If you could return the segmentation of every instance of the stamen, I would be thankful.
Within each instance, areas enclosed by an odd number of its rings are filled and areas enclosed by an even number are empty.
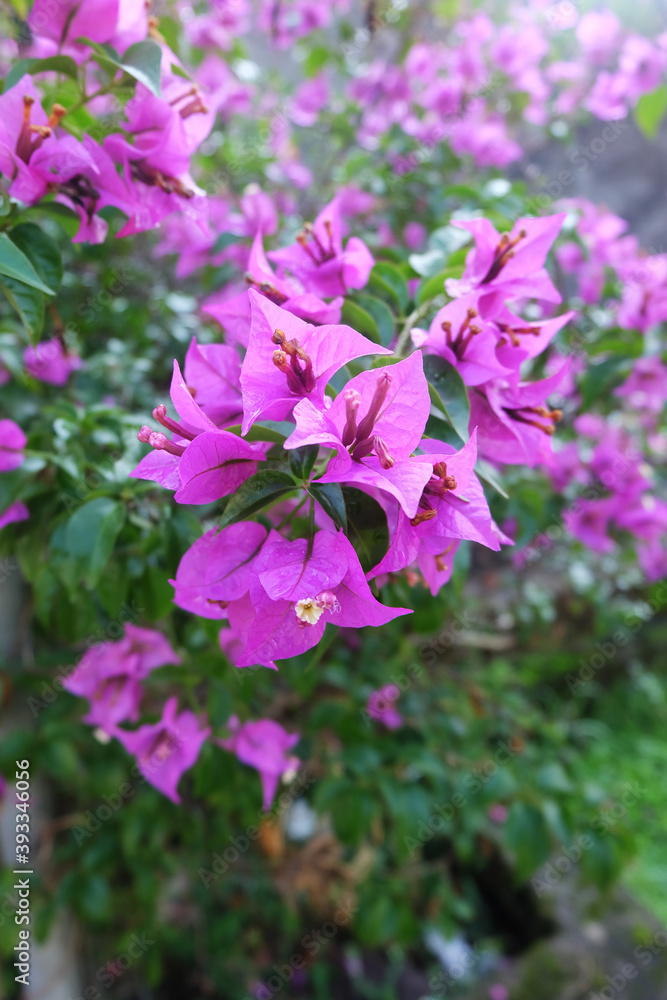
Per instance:
[[[521,229],[515,238],[511,239],[509,234],[503,233],[496,248],[495,257],[487,273],[479,284],[485,284],[491,282],[500,272],[506,263],[516,255],[514,249],[521,239],[524,239],[527,235],[526,229]]]
[[[384,441],[378,434],[373,437],[373,447],[383,469],[387,470],[393,468],[395,461],[390,453]]]
[[[377,380],[375,391],[366,415],[358,426],[356,437],[358,441],[362,441],[370,436],[373,429],[381,408],[386,398],[392,381],[392,376],[387,372],[383,372]]]
[[[47,125],[53,128],[57,126],[62,118],[66,113],[66,109],[62,105],[55,103],[52,108],[51,114],[49,116]]]
[[[357,415],[360,403],[360,395],[355,389],[347,389],[343,391],[343,396],[346,406],[346,422],[341,439],[346,448],[353,443],[356,437],[357,427],[356,425]]]
[[[189,440],[193,440],[197,436],[178,423],[167,416],[166,406],[160,403],[153,411],[153,416],[155,420],[167,429],[180,436]]]
[[[179,445],[171,441],[163,434],[159,432],[155,432],[150,434],[148,442],[154,449],[164,451],[178,457],[182,456],[186,449],[185,446]]]
[[[410,520],[410,524],[414,527],[418,526],[422,523],[430,520],[436,517],[437,513],[435,509],[431,508],[425,510],[421,510]]]

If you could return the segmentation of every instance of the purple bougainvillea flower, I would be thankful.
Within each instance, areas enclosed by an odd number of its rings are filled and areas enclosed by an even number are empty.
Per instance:
[[[340,319],[342,300],[340,296],[327,303],[294,280],[275,276],[263,250],[262,232],[258,231],[253,242],[246,270],[246,283],[265,298],[305,321],[315,324],[337,324]],[[244,346],[248,346],[248,334],[251,317],[251,306],[248,291],[230,297],[225,292],[213,295],[202,303],[202,311],[210,315],[221,324],[230,338]]]
[[[658,356],[650,356],[637,359],[634,363],[632,372],[625,382],[614,391],[614,395],[627,399],[629,405],[635,409],[648,411],[652,413],[660,413],[667,397],[667,367],[663,364]]]
[[[241,419],[242,409],[240,382],[241,361],[238,353],[233,347],[222,344],[199,345],[193,336],[186,355],[184,367],[185,381],[193,398],[202,411],[216,425],[235,423]]]
[[[170,581],[175,589],[175,603],[201,616],[211,618],[222,618],[227,616],[226,610],[230,602],[240,600],[249,590],[254,574],[254,565],[267,535],[267,529],[255,522],[243,522],[223,528],[220,532],[213,528],[195,542],[182,557],[174,580]]]
[[[518,370],[524,360],[535,358],[545,350],[559,331],[577,314],[573,310],[547,320],[535,321],[527,321],[513,314],[507,307],[502,307],[495,316],[493,325],[497,329],[498,339],[496,356],[507,368]]]
[[[408,609],[385,607],[373,597],[354,549],[343,533],[318,531],[311,545],[306,538],[289,542],[275,532],[270,535],[254,565],[249,601],[231,603],[229,609],[230,625],[235,632],[242,630],[247,636],[246,644],[236,663],[240,667],[261,663],[269,666],[273,660],[294,656],[315,646],[321,640],[327,620],[341,627],[355,628],[382,625],[398,616],[410,613]]]
[[[212,731],[207,727],[200,729],[197,715],[187,710],[177,714],[177,697],[172,697],[166,702],[161,720],[155,724],[142,726],[132,732],[117,728],[112,732],[129,753],[136,757],[139,770],[149,783],[178,805],[181,801],[177,789],[182,774],[194,764],[198,758],[203,744]]]
[[[556,422],[562,418],[561,410],[547,408],[545,402],[548,396],[555,391],[569,369],[569,358],[556,374],[536,382],[521,382],[517,372],[505,379],[497,379],[470,391],[470,429],[477,427],[479,451],[494,462],[505,464],[525,464],[531,467],[539,463],[550,464],[552,454],[550,441]]]
[[[293,246],[269,253],[270,259],[289,271],[309,290],[324,297],[344,295],[351,289],[357,289],[365,287],[374,264],[373,258],[365,243],[356,237],[349,238],[343,250],[340,204],[337,197],[319,213],[313,224],[306,225]]]
[[[315,407],[324,407],[324,389],[331,376],[348,362],[356,358],[372,354],[390,354],[388,350],[375,344],[348,326],[342,325],[311,326],[250,289],[252,316],[248,348],[241,372],[244,411],[243,430],[244,435],[253,423],[260,418],[281,420],[288,416],[299,401],[305,398],[312,400]]]
[[[449,294],[458,297],[477,291],[480,297],[480,311],[485,318],[493,319],[495,311],[501,308],[505,299],[534,298],[559,304],[561,297],[544,268],[546,256],[561,228],[566,213],[560,213],[549,217],[519,219],[509,233],[499,234],[489,219],[481,218],[468,221],[454,221],[452,225],[468,230],[474,236],[475,246],[468,255],[462,279],[448,279],[445,286]]]
[[[445,443],[428,439],[421,441],[421,449],[427,454],[417,457],[427,466],[430,477],[422,493],[415,516],[409,518],[397,503],[390,498],[380,501],[387,515],[390,537],[390,546],[382,561],[369,572],[369,578],[388,573],[398,572],[417,562],[434,595],[451,575],[454,555],[461,540],[471,540],[497,551],[504,536],[500,537],[490,513],[483,489],[473,470],[477,458],[476,435],[474,431],[469,441],[458,451]]]
[[[498,328],[492,323],[481,318],[479,314],[477,294],[471,294],[454,300],[443,307],[435,316],[428,331],[413,331],[413,341],[426,352],[439,355],[456,367],[466,385],[474,386],[500,376],[510,374],[512,369],[502,364],[498,357]]]
[[[33,377],[43,382],[59,386],[64,385],[72,372],[82,367],[82,360],[78,355],[67,352],[62,343],[57,337],[26,348],[23,353],[23,359],[27,372]]]
[[[336,451],[319,483],[344,482],[385,491],[397,499],[409,517],[416,515],[419,500],[431,474],[428,464],[410,456],[419,444],[430,409],[430,399],[421,354],[417,352],[393,366],[360,373],[348,382],[327,410],[319,407],[309,398],[299,403],[293,412],[297,427],[284,444],[287,449],[310,444],[318,444]]]
[[[616,505],[616,498],[612,497],[597,499],[584,499],[578,500],[564,512],[563,519],[566,527],[576,538],[593,551],[603,554],[613,551],[616,546],[609,534],[612,519]]]
[[[366,709],[369,716],[385,725],[388,729],[393,730],[401,727],[403,723],[403,718],[394,705],[400,697],[400,690],[397,685],[389,684],[371,693],[368,699]]]
[[[227,723],[231,734],[230,738],[215,740],[221,747],[235,754],[241,762],[255,768],[260,774],[263,792],[263,810],[268,811],[271,807],[281,777],[296,773],[301,763],[301,759],[288,753],[300,740],[300,733],[289,733],[277,722],[267,719],[252,721],[241,724],[237,716],[231,716]]]
[[[65,185],[77,175],[95,173],[96,167],[86,147],[71,135],[56,138],[55,131],[66,110],[56,103],[48,117],[42,108],[32,78],[27,74],[0,98],[0,172],[10,180],[9,194],[27,204],[32,204],[59,185]]]
[[[28,509],[24,503],[20,501],[15,501],[0,514],[0,529],[10,524],[29,519],[30,515]]]
[[[98,726],[108,733],[113,733],[116,725],[122,721],[138,719],[142,690],[140,682],[156,667],[169,664],[178,665],[181,660],[162,633],[128,624],[125,628],[125,635],[118,641],[101,643],[90,648],[84,655],[73,672],[64,680],[64,687],[71,693],[89,699],[90,709],[82,721]]]
[[[20,427],[12,419],[1,419],[0,424],[0,472],[10,471],[18,467],[23,463],[24,457],[23,452],[27,442],[26,436]]]
[[[153,415],[162,426],[174,433],[170,440],[163,432],[155,432],[145,425],[138,433],[139,440],[150,444],[155,450],[144,458],[131,473],[131,477],[152,480],[167,488],[175,491],[175,500],[180,503],[199,504],[212,502],[233,492],[246,479],[257,471],[257,462],[265,460],[265,444],[250,444],[234,434],[218,429],[195,401],[181,373],[175,361],[170,393],[172,401],[181,421],[177,422],[168,417],[164,404],[155,408]]]

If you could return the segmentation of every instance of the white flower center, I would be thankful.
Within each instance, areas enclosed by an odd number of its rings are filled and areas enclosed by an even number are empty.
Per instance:
[[[298,619],[306,625],[315,625],[319,620],[325,609],[324,605],[319,602],[316,598],[306,598],[298,601],[295,605],[295,611]]]

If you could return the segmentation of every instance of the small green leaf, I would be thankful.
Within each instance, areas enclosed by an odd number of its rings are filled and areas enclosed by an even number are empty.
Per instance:
[[[354,296],[355,303],[361,306],[375,321],[377,325],[381,343],[385,347],[389,346],[394,338],[396,330],[394,316],[386,303],[382,300],[374,296],[364,293],[360,293]]]
[[[94,588],[111,555],[117,537],[125,522],[125,509],[123,504],[108,497],[99,497],[85,504],[75,511],[67,523],[64,538],[66,548],[70,555],[83,558],[87,565],[86,574],[86,581],[89,588]]]
[[[212,248],[211,253],[215,255],[219,253],[231,245],[241,242],[243,238],[241,236],[227,232],[219,235]]]
[[[649,139],[655,138],[667,110],[667,86],[663,84],[655,90],[640,97],[635,107],[635,116],[638,126]]]
[[[304,481],[308,479],[318,455],[319,449],[319,445],[316,444],[312,445],[308,445],[298,448],[289,450],[289,460],[291,473],[296,479]]]
[[[369,282],[372,288],[375,279],[379,279],[383,284],[389,288],[403,314],[407,309],[410,298],[408,286],[404,277],[400,271],[395,265],[385,262],[379,262],[373,268]]]
[[[0,233],[0,274],[7,276],[49,295],[55,294],[54,290],[44,284],[36,272],[30,260],[12,241],[6,233]]]
[[[221,528],[249,517],[264,507],[288,493],[294,491],[297,487],[292,477],[280,471],[266,470],[249,477],[236,491],[230,499],[220,521]]]
[[[4,79],[4,88],[3,93],[6,93],[17,84],[20,79],[30,71],[30,68],[35,61],[34,59],[21,59],[14,64]]]
[[[62,281],[63,269],[60,251],[55,242],[40,227],[33,223],[22,223],[9,232],[12,241],[29,259],[38,275],[43,282],[57,291]]]
[[[309,492],[321,506],[325,512],[334,522],[337,527],[347,533],[347,522],[345,502],[341,486],[337,483],[322,484],[314,481],[309,488]]]
[[[160,77],[161,73],[161,61],[162,53],[159,45],[150,39],[135,43],[124,52],[120,65],[126,72],[145,86],[157,97],[161,97]]]
[[[341,312],[341,322],[350,326],[358,332],[366,336],[374,342],[380,344],[381,340],[380,333],[376,321],[368,312],[355,302],[346,297]]]
[[[113,75],[120,69],[145,86],[157,97],[161,97],[160,80],[161,58],[161,50],[158,44],[150,39],[136,43],[129,47],[122,58],[110,45],[101,45],[84,36],[76,39],[77,43],[90,47],[96,54],[96,60],[102,67]]]
[[[42,330],[44,322],[44,297],[40,291],[12,278],[6,277],[0,284],[0,288],[18,314],[32,341],[36,342]]]
[[[364,572],[368,572],[384,558],[389,546],[389,537],[386,516],[380,505],[364,492],[353,487],[343,487],[342,491],[345,504],[347,520],[347,535],[357,551]]]
[[[35,75],[44,72],[56,72],[67,76],[76,81],[78,80],[78,67],[75,61],[71,57],[63,55],[55,55],[42,59],[31,60],[32,64],[27,71],[30,75]]]
[[[252,442],[271,442],[282,445],[287,437],[272,428],[268,428],[260,423],[255,423],[244,436],[245,440]],[[240,437],[242,436],[242,426],[241,424],[225,428],[226,431]]]
[[[435,355],[427,355],[424,359],[424,372],[427,380],[436,392],[442,409],[463,442],[469,440],[468,428],[470,413],[470,405],[466,388],[457,370],[447,361]]]

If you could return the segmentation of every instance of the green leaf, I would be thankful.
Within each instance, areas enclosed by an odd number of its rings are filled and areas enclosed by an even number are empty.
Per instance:
[[[83,36],[76,39],[77,43],[89,46],[96,54],[98,63],[113,75],[120,69],[145,86],[157,97],[161,97],[160,80],[161,56],[161,50],[158,44],[150,39],[135,43],[127,49],[122,58],[111,46],[98,44],[87,37]]]
[[[57,291],[61,283],[63,274],[63,267],[60,251],[57,245],[37,224],[27,222],[16,226],[10,233],[11,240],[29,259],[38,275],[43,282]]]
[[[505,499],[509,499],[509,495],[500,484],[496,477],[496,470],[486,461],[478,458],[475,471],[479,478],[485,482]]]
[[[250,516],[269,504],[297,488],[292,477],[280,471],[266,470],[249,477],[236,491],[230,499],[220,521],[221,528]]]
[[[432,249],[420,254],[411,254],[408,259],[410,264],[416,272],[424,278],[430,278],[437,275],[443,270],[447,262],[448,257],[447,253],[440,249]]]
[[[458,449],[461,447],[461,439],[451,424],[431,414],[428,418],[424,433],[424,436],[446,443]]]
[[[12,241],[6,233],[0,233],[0,274],[19,281],[48,295],[52,295],[56,292],[45,284],[37,274],[30,260]]]
[[[374,296],[364,293],[360,293],[354,296],[355,303],[361,306],[375,321],[377,325],[381,343],[386,347],[391,343],[395,335],[395,320],[391,311],[385,302]]]
[[[469,440],[468,428],[470,413],[470,405],[466,388],[457,370],[447,361],[435,355],[427,355],[424,359],[424,372],[427,380],[436,392],[442,409],[463,442]]]
[[[640,97],[635,107],[635,118],[638,126],[650,140],[655,138],[667,110],[667,85],[663,84],[655,90]]]
[[[298,480],[304,481],[307,480],[312,470],[319,451],[319,445],[313,444],[294,449],[289,450],[289,459],[291,474]]]
[[[350,326],[358,332],[366,336],[374,342],[380,344],[381,340],[379,329],[375,319],[363,308],[355,302],[346,297],[341,312],[341,322]]]
[[[37,211],[40,213],[45,213],[55,219],[70,238],[75,235],[79,227],[79,219],[75,212],[63,204],[53,201],[42,200],[35,205],[30,207],[25,211]]]
[[[424,279],[419,286],[416,295],[416,301],[419,306],[441,295],[446,296],[444,282],[449,277],[461,275],[452,275],[451,269],[446,269],[430,277]]]
[[[536,807],[519,802],[514,802],[511,807],[503,832],[508,845],[514,852],[516,859],[516,868],[518,879],[523,880],[529,878],[549,856],[551,849],[551,840],[542,812]]]
[[[38,338],[44,325],[44,297],[40,291],[12,278],[7,277],[4,281],[0,281],[0,287],[11,304],[17,312],[30,337],[35,342]]]
[[[42,59],[30,60],[32,64],[27,71],[31,75],[35,75],[44,72],[53,71],[67,76],[76,81],[78,80],[78,67],[75,61],[71,57],[63,55],[55,55]]]
[[[242,241],[242,237],[232,233],[223,233],[218,236],[211,251],[214,255],[219,253],[231,245],[236,244]]]
[[[161,97],[160,77],[161,73],[161,50],[159,45],[150,38],[132,45],[125,52],[120,65],[126,72],[145,86],[157,97]]]
[[[4,88],[3,93],[7,93],[10,89],[14,87],[19,80],[30,71],[30,67],[36,61],[33,59],[22,59],[14,64],[4,80]]]
[[[255,442],[272,442],[282,445],[286,439],[286,436],[271,428],[266,427],[260,423],[254,423],[244,437],[246,441]],[[226,431],[241,437],[242,425],[235,425],[225,428]]]
[[[322,507],[326,514],[333,520],[337,527],[347,533],[347,522],[345,502],[341,486],[337,483],[322,484],[314,481],[309,488],[309,492]]]
[[[89,588],[94,588],[110,557],[117,537],[125,522],[125,509],[123,504],[109,497],[99,497],[83,505],[71,517],[67,523],[64,536],[65,546],[70,555],[82,558],[87,566],[86,581]]]
[[[378,281],[388,288],[395,299],[402,313],[406,312],[410,298],[408,286],[404,277],[396,266],[392,264],[384,262],[379,262],[373,267],[369,281],[371,287]]]
[[[365,493],[353,487],[343,487],[342,491],[345,504],[347,520],[347,536],[357,551],[363,570],[367,572],[380,562],[388,550],[389,538],[386,516],[383,510],[377,502]]]

